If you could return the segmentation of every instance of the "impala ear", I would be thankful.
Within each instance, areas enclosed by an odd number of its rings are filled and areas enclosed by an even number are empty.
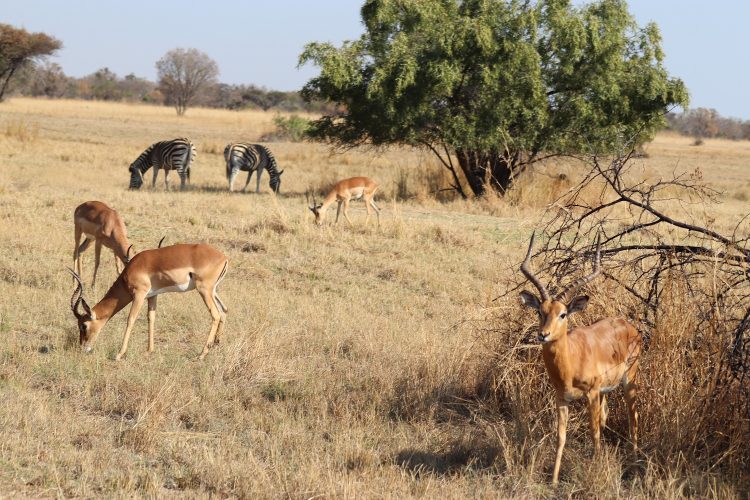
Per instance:
[[[522,305],[538,310],[541,305],[537,296],[525,290],[520,293],[521,301]]]
[[[567,311],[568,315],[585,310],[588,304],[589,300],[589,296],[585,295],[583,296],[579,296],[574,298],[567,306]]]
[[[81,298],[81,304],[86,314],[91,317],[93,315],[89,306],[86,302],[85,299]]]

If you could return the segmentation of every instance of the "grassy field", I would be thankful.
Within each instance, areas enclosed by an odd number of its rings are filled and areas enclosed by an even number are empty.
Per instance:
[[[591,460],[583,406],[573,406],[559,491],[549,488],[554,443],[552,392],[539,368],[538,347],[514,346],[530,352],[528,365],[513,365],[516,378],[533,377],[539,387],[527,413],[509,415],[498,395],[486,390],[488,366],[504,354],[490,333],[497,309],[522,313],[530,326],[537,320],[514,302],[492,301],[515,271],[528,237],[546,204],[569,185],[543,174],[562,170],[575,180],[575,166],[554,163],[525,178],[506,200],[456,201],[434,192],[447,185],[443,172],[428,154],[403,150],[333,154],[318,144],[268,143],[284,171],[280,196],[271,195],[265,175],[261,194],[227,193],[222,150],[229,140],[255,140],[273,130],[273,113],[192,109],[179,118],[171,108],[75,101],[17,99],[0,104],[0,336],[0,496],[164,496],[426,498],[575,496],[580,497],[747,496],[747,476],[700,467],[664,467],[646,426],[641,463],[634,474],[617,436],[627,432],[621,405],[613,407],[612,429],[605,431],[605,451],[600,460]],[[156,321],[156,353],[147,356],[145,312],[137,323],[125,361],[115,362],[127,316],[121,313],[106,326],[92,354],[79,353],[75,320],[68,306],[73,285],[65,267],[72,266],[74,207],[86,200],[101,200],[119,210],[136,250],[180,242],[208,242],[228,254],[231,266],[219,292],[230,309],[224,342],[202,362],[195,361],[208,332],[210,317],[197,293],[163,295]],[[647,147],[648,158],[639,160],[644,177],[698,169],[722,194],[723,204],[695,216],[720,228],[735,227],[750,197],[750,142],[709,141],[696,148],[690,139],[662,134]],[[364,206],[354,202],[351,214],[357,226],[313,226],[304,192],[323,189],[339,178],[365,174],[381,182],[382,226],[363,227]],[[128,165],[153,141],[189,136],[199,151],[186,192],[165,192],[162,180],[138,192],[128,191]],[[83,293],[92,306],[116,277],[112,254],[105,251],[96,289]],[[84,282],[90,283],[94,254],[84,254]],[[645,381],[644,400],[662,395],[663,389]]]

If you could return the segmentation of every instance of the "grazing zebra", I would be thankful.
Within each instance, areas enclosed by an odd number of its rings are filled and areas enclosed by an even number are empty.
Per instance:
[[[224,155],[226,162],[226,174],[229,185],[229,192],[233,191],[233,184],[237,175],[240,170],[249,172],[243,192],[247,190],[253,172],[257,171],[256,180],[256,193],[259,192],[261,174],[264,169],[268,171],[270,177],[269,186],[274,192],[278,193],[280,186],[280,177],[284,170],[279,171],[275,158],[268,148],[262,145],[245,143],[229,143],[224,150]]]
[[[165,189],[169,190],[168,175],[171,170],[177,170],[181,180],[180,189],[184,189],[186,181],[190,180],[190,167],[192,162],[197,155],[194,146],[188,138],[179,138],[172,140],[157,142],[148,147],[129,167],[131,177],[130,182],[130,189],[140,189],[143,183],[143,175],[149,168],[154,167],[152,187],[155,186],[159,168],[164,168]]]

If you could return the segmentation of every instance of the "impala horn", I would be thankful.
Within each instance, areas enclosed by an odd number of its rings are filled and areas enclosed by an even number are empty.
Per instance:
[[[593,272],[569,284],[558,296],[557,300],[565,304],[567,304],[573,299],[575,295],[583,286],[591,281],[599,275],[601,271],[600,232],[597,236],[596,245],[596,251],[594,268]]]
[[[163,236],[159,242],[158,247],[159,248],[163,247],[162,246],[162,242],[163,243],[166,237],[167,236]]]
[[[77,273],[71,269],[67,268],[77,282],[77,285],[71,297],[71,307],[72,311],[77,318],[81,318],[86,314],[91,316],[91,311],[88,305],[85,300],[82,296],[83,292],[83,285],[81,280]],[[85,314],[81,314],[78,310],[79,304],[82,304],[85,312]]]
[[[550,300],[550,295],[546,288],[531,270],[529,266],[531,258],[533,246],[535,239],[535,233],[532,233],[528,250],[525,258],[519,269],[524,275],[537,289],[543,302]]]

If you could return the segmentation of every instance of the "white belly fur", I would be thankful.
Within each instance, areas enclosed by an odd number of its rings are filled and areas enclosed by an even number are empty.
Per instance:
[[[162,288],[156,290],[150,289],[146,296],[146,298],[152,297],[160,294],[172,292],[177,292],[181,293],[189,291],[195,289],[195,283],[191,276],[191,278],[187,283],[179,284],[174,285]]]

